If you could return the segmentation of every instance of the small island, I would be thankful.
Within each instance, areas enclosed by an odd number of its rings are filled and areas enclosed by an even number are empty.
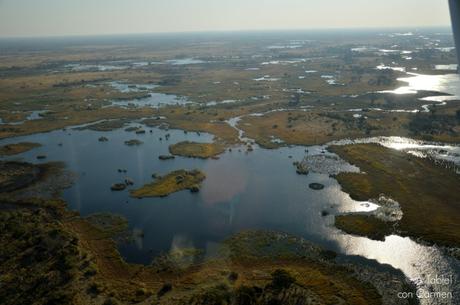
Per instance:
[[[206,177],[204,173],[198,170],[186,171],[188,170],[178,170],[170,173],[158,179],[152,183],[147,184],[140,188],[135,190],[131,191],[131,196],[136,198],[155,197],[165,197],[173,193],[183,190],[188,189],[192,192],[199,192],[201,183]]]
[[[143,144],[143,142],[139,140],[135,139],[131,139],[133,140],[129,140],[124,142],[126,144],[124,145],[131,146],[138,146]]]
[[[169,150],[171,154],[179,156],[195,158],[200,158],[205,159],[217,156],[225,151],[225,147],[222,145],[214,143],[201,143],[186,141],[180,142],[169,146]]]

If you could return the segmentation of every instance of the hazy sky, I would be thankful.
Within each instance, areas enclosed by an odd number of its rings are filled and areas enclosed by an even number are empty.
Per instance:
[[[449,25],[448,0],[0,0],[0,36],[30,36],[135,33],[190,31],[288,29],[297,29],[343,27],[392,27]]]

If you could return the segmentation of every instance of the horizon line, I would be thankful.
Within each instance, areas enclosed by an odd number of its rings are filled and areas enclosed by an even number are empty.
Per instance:
[[[403,26],[386,26],[378,27],[380,26],[364,27],[325,27],[303,28],[287,28],[283,29],[279,28],[261,29],[250,29],[228,30],[207,30],[173,31],[143,32],[115,33],[82,34],[65,34],[37,35],[33,36],[23,35],[5,35],[7,36],[0,35],[0,39],[27,39],[50,38],[82,38],[97,37],[120,36],[152,35],[184,34],[207,34],[216,33],[214,34],[223,33],[241,33],[274,32],[284,32],[307,31],[341,31],[339,30],[347,31],[384,30],[415,30],[424,29],[447,28],[452,32],[452,28],[450,24],[446,24],[444,25],[423,25],[415,26],[417,25]]]

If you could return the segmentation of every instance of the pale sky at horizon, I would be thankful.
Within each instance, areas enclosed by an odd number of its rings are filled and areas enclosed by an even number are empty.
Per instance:
[[[224,31],[286,29],[385,27],[404,27],[449,26],[450,22],[447,0],[387,0],[383,1],[365,0],[209,0],[0,0],[0,37],[23,36],[57,36],[169,32],[200,31]]]

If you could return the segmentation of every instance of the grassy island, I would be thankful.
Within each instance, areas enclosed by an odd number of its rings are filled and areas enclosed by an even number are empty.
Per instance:
[[[200,158],[205,159],[217,156],[225,151],[225,147],[223,145],[212,143],[200,143],[185,141],[169,146],[169,150],[171,154],[185,157]]]
[[[186,171],[188,170],[178,170],[170,173],[165,176],[159,178],[152,183],[145,185],[141,188],[131,191],[131,196],[136,198],[153,197],[164,197],[176,192],[183,190],[188,189],[192,192],[199,192],[201,182],[205,179],[205,174],[198,170]]]
[[[143,144],[143,142],[139,140],[135,139],[131,139],[133,140],[128,140],[124,142],[126,144],[124,145],[131,146],[139,146]]]
[[[365,236],[372,239],[377,240],[384,240],[386,236],[390,235],[394,232],[393,229],[393,222],[391,223],[383,221],[371,215],[355,213],[355,214],[338,215],[335,219],[335,226],[340,229],[350,234]]]

